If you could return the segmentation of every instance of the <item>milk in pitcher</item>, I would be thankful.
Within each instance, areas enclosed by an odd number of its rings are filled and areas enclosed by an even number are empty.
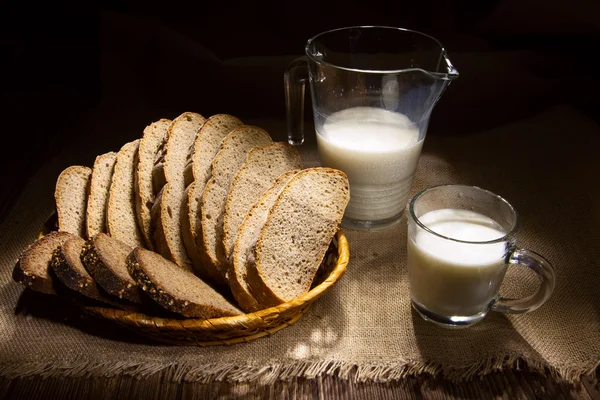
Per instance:
[[[411,186],[413,174],[417,166],[423,142],[419,137],[419,130],[405,115],[377,108],[367,107],[355,107],[336,112],[327,117],[323,125],[317,127],[317,142],[322,166],[343,170],[348,177],[350,185],[350,201],[345,211],[344,217],[356,221],[378,221],[398,218],[405,208]]]

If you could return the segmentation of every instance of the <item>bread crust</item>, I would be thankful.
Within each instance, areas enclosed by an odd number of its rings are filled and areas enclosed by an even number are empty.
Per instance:
[[[135,203],[135,169],[137,165],[137,155],[139,147],[140,139],[137,139],[124,144],[118,152],[109,193],[107,209],[107,230],[110,236],[123,242],[132,247],[144,244],[144,239],[137,222]]]
[[[190,318],[200,318],[207,319],[216,317],[233,316],[242,314],[242,312],[223,298],[220,306],[213,304],[204,304],[196,303],[185,298],[179,297],[163,288],[161,284],[152,279],[150,275],[146,270],[151,267],[146,263],[155,262],[147,259],[149,254],[153,252],[139,247],[133,250],[129,255],[126,262],[127,268],[130,274],[146,294],[159,305],[168,310]],[[186,279],[196,279],[203,283],[204,282],[190,272],[182,269],[180,273],[184,275],[188,275]],[[204,283],[204,290],[213,292],[217,294],[211,287]],[[164,258],[160,262],[173,263]]]
[[[90,179],[89,192],[87,200],[86,215],[86,237],[89,238],[100,232],[107,232],[106,222],[107,218],[106,214],[109,191],[115,164],[116,163],[117,153],[112,151],[97,156],[93,165]]]
[[[250,208],[271,185],[284,173],[303,168],[299,152],[295,147],[285,142],[274,142],[269,144],[251,149],[245,162],[237,172],[231,184],[226,202],[223,220],[223,235],[221,243],[226,259],[230,259],[239,227]]]
[[[127,303],[121,302],[109,295],[100,288],[85,268],[81,260],[81,251],[86,241],[82,238],[74,236],[68,239],[59,247],[54,250],[51,259],[50,266],[56,277],[68,288],[86,297],[100,302],[104,304],[125,310],[134,310],[135,306]]]
[[[49,294],[56,295],[55,283],[50,273],[50,262],[53,250],[75,235],[67,232],[53,231],[46,235],[32,242],[22,253],[13,269],[12,276],[13,280],[34,291]]]
[[[92,169],[86,166],[78,165],[73,165],[64,169],[59,175],[56,182],[54,196],[56,209],[58,220],[58,230],[64,232],[68,232],[81,237],[86,237],[86,218],[87,200],[89,191],[90,179],[92,173]]]
[[[349,199],[349,186],[347,177],[342,171],[329,168],[317,167],[303,170],[294,176],[286,185],[270,210],[256,243],[254,263],[249,264],[247,278],[252,293],[263,308],[274,306],[290,300],[307,292],[331,241],[339,226]],[[299,279],[293,286],[285,289],[272,287],[281,276],[274,276],[272,271],[265,271],[270,262],[281,267],[281,273],[292,280]],[[327,174],[329,182],[340,186],[336,188],[329,185],[316,192],[315,182],[311,181],[310,174]],[[281,221],[285,216],[286,206],[292,207],[298,218],[318,224],[318,229],[302,225],[299,220]],[[295,249],[294,253],[287,254],[279,249],[289,245]],[[274,254],[269,251],[276,249],[279,259],[273,261]],[[295,190],[301,191],[302,196],[292,196]],[[266,236],[270,234],[276,234],[277,240]],[[304,275],[298,275],[300,270]],[[334,202],[330,206],[327,202]]]
[[[60,246],[53,251],[50,266],[55,274],[63,284],[72,290],[79,292],[90,298],[99,298],[101,296],[95,281],[83,266],[80,258],[81,254],[81,250],[85,244],[85,239],[78,237],[73,237],[68,239]],[[76,260],[71,257],[73,251],[78,248]],[[73,264],[77,262],[81,263],[81,269],[75,267]]]
[[[138,152],[139,156],[136,168],[135,182],[136,192],[136,210],[138,225],[143,236],[146,247],[152,250],[154,249],[154,245],[152,237],[152,223],[151,208],[155,201],[158,193],[156,190],[155,179],[153,175],[157,157],[166,143],[167,137],[167,131],[172,121],[169,119],[163,118],[149,124],[144,130],[140,143]]]
[[[227,276],[231,292],[241,308],[247,312],[260,311],[261,307],[253,294],[247,280],[248,264],[252,261],[248,259],[247,252],[253,250],[247,246],[253,246],[252,240],[264,223],[269,210],[282,189],[299,170],[292,170],[281,175],[251,208],[240,226],[234,247]]]
[[[194,180],[186,189],[186,199],[187,215],[182,217],[182,233],[184,244],[193,263],[193,271],[203,279],[217,284],[220,280],[220,275],[214,275],[215,270],[205,267],[201,252],[197,245],[199,236],[201,236],[201,219],[200,204],[204,189],[211,175],[211,164],[220,147],[222,141],[229,132],[244,125],[237,117],[227,114],[216,114],[207,119],[205,123],[199,131],[194,144],[194,151],[192,161],[192,169]]]
[[[167,132],[167,145],[164,168],[166,183],[162,191],[160,203],[160,216],[161,232],[165,246],[160,246],[157,242],[157,249],[163,249],[160,254],[187,270],[192,270],[192,262],[184,245],[181,227],[182,216],[187,215],[187,200],[185,190],[189,183],[185,180],[191,180],[191,170],[187,171],[187,166],[193,154],[193,146],[198,130],[205,124],[205,119],[201,114],[190,112],[185,112],[173,120]],[[186,179],[186,174],[190,175]]]
[[[101,288],[110,294],[119,298],[136,303],[142,303],[141,295],[139,288],[133,279],[129,279],[123,274],[119,274],[116,270],[126,271],[126,267],[125,262],[126,256],[121,260],[117,260],[118,263],[122,262],[122,265],[112,262],[102,248],[102,244],[97,241],[113,241],[112,245],[116,245],[118,240],[110,237],[102,232],[89,239],[82,248],[81,259],[86,269]],[[122,247],[127,245],[121,242]],[[133,249],[131,247],[127,253]]]
[[[234,130],[225,137],[219,151],[212,162],[212,175],[203,192],[201,203],[201,241],[198,245],[206,268],[213,269],[213,275],[219,276],[219,283],[226,284],[225,274],[227,262],[222,245],[223,225],[223,217],[229,188],[237,170],[241,167],[248,153],[252,147],[263,145],[273,142],[270,136],[264,129],[254,126],[246,125]],[[233,163],[231,157],[235,157]]]

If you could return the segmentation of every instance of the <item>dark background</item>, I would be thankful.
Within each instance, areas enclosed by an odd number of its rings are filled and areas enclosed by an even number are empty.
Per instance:
[[[476,132],[523,118],[556,104],[569,104],[598,121],[598,73],[595,58],[600,46],[600,3],[596,0],[543,1],[535,0],[445,1],[360,1],[329,2],[312,0],[293,2],[283,1],[274,2],[226,1],[169,2],[121,1],[34,4],[20,1],[4,2],[0,13],[1,51],[1,98],[3,153],[0,170],[5,178],[1,193],[1,219],[25,182],[45,161],[77,143],[92,146],[91,155],[119,148],[124,142],[140,137],[144,126],[160,117],[173,118],[184,111],[195,111],[207,116],[224,111],[242,118],[285,118],[282,75],[288,62],[302,54],[306,40],[319,32],[348,25],[387,25],[415,29],[433,35],[444,44],[461,76],[450,86],[433,113],[428,135],[465,134]],[[94,161],[83,155],[75,161],[89,165]]]

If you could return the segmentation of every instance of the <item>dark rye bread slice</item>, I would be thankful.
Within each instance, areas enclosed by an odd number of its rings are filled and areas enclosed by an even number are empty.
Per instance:
[[[164,170],[166,181],[160,196],[160,221],[157,228],[156,244],[158,252],[166,258],[171,260],[181,267],[192,271],[192,262],[187,253],[183,240],[181,226],[182,218],[187,218],[187,198],[185,192],[186,188],[193,179],[191,169],[187,168],[194,151],[194,142],[197,134],[206,120],[202,115],[191,112],[186,112],[174,119],[168,130]]]
[[[136,208],[137,222],[145,242],[147,248],[154,249],[154,244],[152,238],[152,234],[153,230],[152,223],[151,211],[157,195],[165,184],[164,169],[164,158],[166,149],[167,131],[172,121],[169,119],[162,118],[146,126],[143,132],[138,151],[138,163],[135,170]]]
[[[275,181],[282,174],[291,170],[302,169],[302,164],[298,149],[286,142],[276,142],[251,149],[244,164],[238,171],[231,184],[227,199],[223,221],[223,238],[222,243],[226,259],[230,259],[239,226],[252,206]]]
[[[201,318],[205,319],[239,315],[243,313],[206,283],[191,272],[181,268],[174,263],[166,259],[157,253],[138,247],[131,252],[127,259],[127,267],[130,273],[145,293],[159,305],[170,311],[191,318]]]
[[[187,218],[182,218],[182,233],[186,249],[193,263],[195,273],[203,279],[216,281],[215,277],[211,276],[209,271],[203,267],[203,263],[200,251],[196,244],[198,238],[201,231],[200,202],[205,186],[211,176],[211,168],[212,162],[225,136],[234,129],[243,125],[243,122],[234,116],[227,114],[217,114],[208,118],[198,133],[194,143],[194,150],[191,162],[192,173],[194,180],[186,187],[187,205]]]
[[[66,232],[52,231],[46,235],[32,242],[22,253],[13,269],[12,276],[13,280],[37,292],[56,295],[55,282],[50,273],[50,263],[53,251],[60,246],[67,240],[73,237],[73,234]]]
[[[124,300],[136,303],[142,303],[141,292],[134,279],[130,276],[126,266],[126,261],[127,257],[132,250],[132,247],[117,239],[111,237],[104,233],[100,233],[86,241],[81,253],[81,259],[85,268],[93,278],[96,283],[105,291],[110,294]]]
[[[260,310],[260,306],[250,291],[247,281],[247,271],[249,262],[254,262],[254,258],[252,254],[259,232],[267,217],[269,211],[275,201],[283,188],[289,181],[299,170],[294,170],[285,173],[278,178],[269,189],[266,190],[261,197],[251,208],[239,228],[234,247],[231,259],[231,264],[227,276],[231,291],[241,309],[247,312],[252,312]]]
[[[109,192],[117,156],[117,152],[107,152],[96,157],[91,174],[89,192],[87,200],[86,217],[86,237],[91,237],[100,232],[107,232],[106,222],[107,218],[106,214]]]
[[[235,175],[246,159],[247,155],[251,148],[264,145],[272,142],[270,135],[261,127],[245,125],[232,131],[224,138],[219,151],[212,162],[211,176],[204,190],[201,202],[201,226],[202,236],[198,238],[202,242],[198,244],[204,263],[204,267],[210,270],[212,275],[216,277],[218,283],[226,284],[225,274],[227,261],[222,247],[223,229],[223,219],[230,186]]]
[[[81,237],[86,237],[86,215],[89,187],[92,169],[86,166],[74,165],[66,168],[59,175],[56,182],[54,196],[56,209],[58,220],[58,231],[71,233]]]
[[[114,168],[107,206],[107,230],[111,237],[119,240],[132,247],[144,244],[144,240],[137,222],[135,204],[135,169],[137,165],[137,155],[139,147],[140,139],[136,139],[123,145],[117,154],[117,159]]]
[[[135,308],[129,303],[121,302],[109,295],[100,288],[89,273],[85,268],[81,260],[81,254],[86,241],[82,238],[73,235],[62,244],[53,251],[50,267],[56,277],[68,288],[86,297],[114,307],[126,310],[131,310]]]
[[[61,245],[54,249],[50,263],[50,267],[63,284],[72,290],[79,292],[91,298],[97,298],[101,297],[97,284],[86,270],[81,261],[81,253],[86,241],[82,237],[74,236],[69,238]]]
[[[262,308],[278,305],[291,300],[308,292],[325,254],[337,230],[349,200],[349,183],[346,175],[340,170],[319,167],[306,169],[296,174],[285,186],[269,211],[267,219],[258,236],[254,253],[255,261],[249,265],[247,276],[251,292]]]

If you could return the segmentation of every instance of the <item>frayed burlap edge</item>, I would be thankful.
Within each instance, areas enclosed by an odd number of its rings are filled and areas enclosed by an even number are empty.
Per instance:
[[[59,365],[55,363],[0,363],[0,376],[7,378],[38,376],[45,378],[67,377],[71,378],[86,377],[111,377],[119,375],[126,375],[142,379],[158,374],[165,374],[172,382],[191,382],[208,383],[214,381],[223,381],[242,382],[253,381],[268,385],[280,380],[286,381],[296,378],[317,379],[328,375],[351,381],[355,383],[369,381],[381,383],[396,381],[406,377],[424,374],[442,377],[456,383],[467,381],[506,369],[520,370],[525,367],[529,370],[545,376],[549,375],[558,382],[578,385],[584,377],[597,384],[598,378],[597,370],[600,366],[600,360],[587,369],[569,367],[551,367],[545,362],[526,360],[518,356],[505,356],[503,357],[492,357],[479,363],[466,367],[448,368],[436,363],[402,362],[362,365],[341,361],[298,361],[284,364],[258,365],[248,365],[242,366],[224,363],[209,364],[200,367],[183,364],[134,363],[122,361],[106,363],[97,363],[81,360],[65,365]]]

